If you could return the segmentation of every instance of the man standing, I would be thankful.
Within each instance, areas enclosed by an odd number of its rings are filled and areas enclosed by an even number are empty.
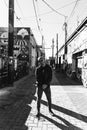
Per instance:
[[[37,94],[37,117],[41,116],[40,115],[40,103],[43,92],[45,92],[48,102],[49,110],[50,114],[53,115],[54,114],[51,109],[51,96],[50,83],[52,79],[52,71],[51,67],[47,64],[46,63],[45,58],[43,57],[41,57],[38,59],[39,65],[36,70],[36,75],[37,89],[38,87]]]

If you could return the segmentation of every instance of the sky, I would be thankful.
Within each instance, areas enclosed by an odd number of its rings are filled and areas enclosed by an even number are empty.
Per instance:
[[[59,48],[64,44],[65,38],[64,24],[66,16],[67,16],[66,23],[67,21],[67,37],[69,37],[76,28],[82,21],[87,15],[87,0],[14,0],[14,26],[17,27],[30,27],[34,35],[38,45],[41,45],[42,43],[42,34],[44,37],[44,43],[45,47],[46,57],[52,56],[52,39],[54,39],[54,57],[55,55],[57,50],[56,47],[56,36],[58,33],[58,48]],[[9,0],[0,0],[0,27],[8,27],[8,6]]]

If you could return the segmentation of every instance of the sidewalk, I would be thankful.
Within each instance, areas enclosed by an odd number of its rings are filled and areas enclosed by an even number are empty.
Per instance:
[[[29,93],[30,90],[31,93],[31,88],[30,88],[33,84],[35,81],[34,82],[35,78],[32,74],[30,75],[28,75],[14,82],[13,86],[7,87],[0,89],[0,108],[8,107],[10,105],[18,100],[22,98]],[[28,83],[25,82],[28,80]],[[26,90],[28,89],[29,91]]]

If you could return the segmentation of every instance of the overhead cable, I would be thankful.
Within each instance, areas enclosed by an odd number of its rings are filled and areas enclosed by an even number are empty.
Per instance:
[[[24,18],[24,16],[23,12],[18,2],[18,0],[16,0],[17,6],[19,7],[20,11]]]
[[[8,6],[5,0],[4,1],[4,2],[7,8],[8,8]]]
[[[69,3],[64,5],[64,6],[61,7],[55,10],[59,10],[71,5],[72,3],[73,5],[76,1],[77,0],[74,1]],[[43,15],[49,14],[53,12],[53,10],[47,12],[46,13],[40,14],[40,16]]]
[[[33,0],[33,4],[35,15],[38,28],[40,30],[38,19],[36,9],[35,5],[34,0]]]
[[[76,1],[77,0],[74,1],[69,3],[64,5],[64,6],[61,7],[55,10],[59,10],[64,8],[70,5],[75,3]],[[45,13],[39,14],[39,16],[40,16],[52,13],[54,11],[52,10],[50,11],[49,11]],[[25,18],[20,18],[24,20],[31,18],[34,18],[34,16],[32,16]]]
[[[17,12],[16,14],[15,10],[12,9],[15,15],[17,20],[21,22],[22,26],[23,25],[21,21],[21,18],[17,16]],[[7,8],[9,9],[9,8],[5,0],[4,1],[4,2]]]
[[[76,0],[76,2],[72,11],[67,21],[68,22],[72,16],[77,5],[79,1],[80,0]]]
[[[40,31],[41,37],[42,35],[39,24],[37,14],[35,5],[34,0],[33,0],[33,4],[35,15],[38,28],[38,30]]]
[[[68,17],[63,14],[59,12],[49,5],[46,1],[42,0],[49,8],[58,14],[64,17]]]

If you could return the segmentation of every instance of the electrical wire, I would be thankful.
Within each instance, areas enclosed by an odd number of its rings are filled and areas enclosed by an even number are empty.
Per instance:
[[[69,3],[64,5],[64,6],[61,7],[55,10],[59,10],[64,8],[76,2],[76,0],[74,1]],[[39,12],[39,15],[40,17],[44,15],[46,15],[52,13],[53,13],[52,9],[51,11],[49,11],[45,13],[40,14]],[[22,18],[20,19],[26,20],[31,19],[29,18],[34,18],[34,16],[29,16],[31,17]],[[31,20],[29,20],[29,21],[30,21]]]
[[[37,12],[39,25],[42,31],[42,28],[40,23],[42,22],[39,14],[40,14],[39,11],[40,13],[38,3],[36,3],[37,8]]]
[[[76,1],[77,0],[74,1],[69,3],[64,5],[64,6],[61,7],[55,10],[59,10],[64,8],[70,5],[75,3]],[[40,15],[40,16],[52,13],[54,11],[52,10],[45,13],[41,14]]]
[[[14,13],[17,20],[20,21],[21,24],[23,25],[23,24],[20,17],[18,17],[16,12],[15,11],[14,9]]]
[[[64,8],[76,2],[76,0],[74,1],[69,3],[64,5],[64,6],[61,7],[55,10],[59,10]],[[49,14],[53,12],[53,10],[49,11],[45,13],[39,14],[40,17],[44,15],[45,15]],[[20,19],[26,20],[31,19],[29,18],[34,18],[34,16],[31,16],[26,18],[22,18]],[[80,1],[81,0],[79,0],[79,1]],[[29,21],[30,21],[31,20],[29,20]]]
[[[82,11],[78,13],[78,16],[83,16],[87,11],[87,4],[86,2],[85,6]]]
[[[40,31],[41,37],[42,35],[39,24],[38,19],[38,18],[35,5],[34,0],[33,1],[33,5],[35,14],[37,24],[38,30]]]
[[[19,7],[20,11],[24,18],[24,16],[23,12],[18,2],[18,0],[16,0],[17,6]]]
[[[21,22],[22,26],[23,25],[21,21],[21,18],[17,16],[17,12],[16,14],[15,10],[13,10],[17,20]],[[5,0],[4,1],[4,2],[7,8],[9,9],[9,8]]]
[[[61,13],[56,10],[46,2],[47,1],[42,0],[51,10],[64,17],[67,17],[65,15]]]
[[[4,2],[7,8],[8,8],[8,6],[5,0],[4,1]]]
[[[43,30],[43,29],[40,23],[42,23],[42,21],[40,17],[40,12],[39,14],[38,12],[39,21],[39,25],[41,29],[41,31]],[[45,45],[45,39],[42,33],[43,32],[41,32],[40,32],[42,36],[43,40],[42,43],[43,41],[43,45]],[[37,4],[37,8],[38,10],[37,11],[39,12],[39,6],[37,2],[36,6]]]
[[[33,4],[35,15],[38,28],[40,31],[40,28],[37,15],[36,9],[35,5],[34,0],[33,0]]]
[[[80,0],[76,0],[76,2],[70,15],[67,21],[68,22],[72,16],[77,5],[79,1]]]

